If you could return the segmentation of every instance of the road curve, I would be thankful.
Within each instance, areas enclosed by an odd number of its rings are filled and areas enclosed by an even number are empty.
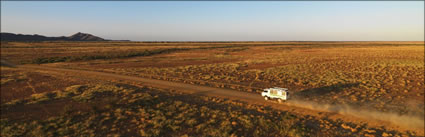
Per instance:
[[[314,110],[300,107],[287,105],[283,104],[279,104],[274,102],[266,101],[262,98],[260,94],[244,92],[235,90],[218,88],[203,86],[168,81],[145,78],[133,76],[124,75],[93,71],[58,68],[48,67],[40,65],[22,65],[18,68],[24,68],[36,70],[45,70],[70,74],[77,77],[77,75],[87,77],[103,80],[119,80],[135,82],[140,82],[144,85],[165,89],[172,89],[183,92],[192,94],[196,94],[208,96],[212,96],[234,100],[244,101],[248,103],[253,104],[268,106],[277,109],[287,111],[299,115],[308,115],[315,116],[319,118],[326,118],[335,120],[340,119],[349,122],[357,123],[359,124],[368,123],[369,126],[374,127],[378,127],[385,126],[386,128],[400,130],[412,130],[393,125],[390,122],[384,121],[367,119],[359,117],[348,115],[344,115],[337,113],[318,110]]]
[[[159,88],[172,89],[183,91],[187,93],[197,94],[202,95],[210,95],[223,97],[227,97],[231,99],[247,100],[252,103],[254,102],[261,103],[265,103],[264,99],[258,94],[251,93],[234,90],[202,86],[175,82],[160,80],[146,78],[131,76],[117,74],[102,72],[82,70],[67,69],[61,68],[56,68],[41,66],[28,65],[18,66],[21,68],[27,68],[34,69],[47,70],[59,72],[68,72],[75,73],[78,75],[83,75],[88,77],[93,76],[99,76],[103,79],[125,80],[130,81],[141,82],[148,85]]]

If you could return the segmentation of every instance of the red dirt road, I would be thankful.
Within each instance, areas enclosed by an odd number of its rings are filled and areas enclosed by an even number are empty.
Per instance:
[[[410,130],[416,131],[420,135],[424,134],[423,128],[415,129],[403,127],[396,123],[392,123],[388,121],[379,120],[373,119],[366,119],[368,118],[340,114],[336,112],[331,112],[311,109],[284,104],[278,104],[274,102],[266,101],[259,94],[243,92],[234,90],[218,88],[203,86],[174,82],[144,78],[139,77],[116,74],[101,72],[82,70],[77,70],[60,68],[56,68],[34,65],[23,65],[19,68],[25,68],[35,70],[41,70],[58,72],[66,74],[70,76],[80,76],[102,80],[119,80],[133,82],[140,82],[144,85],[165,89],[172,89],[183,92],[191,94],[196,94],[208,96],[212,96],[248,102],[248,103],[273,107],[273,108],[286,111],[300,115],[309,115],[314,116],[318,118],[340,119],[347,122],[351,122],[360,124],[367,123],[371,127],[384,127],[388,129],[392,129],[402,131]]]

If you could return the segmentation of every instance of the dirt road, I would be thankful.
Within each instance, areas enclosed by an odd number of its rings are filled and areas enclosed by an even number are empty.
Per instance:
[[[314,116],[320,118],[326,118],[335,120],[339,119],[343,120],[347,122],[351,122],[360,124],[367,123],[371,127],[379,127],[383,126],[389,129],[400,130],[398,131],[414,130],[420,133],[418,134],[423,134],[423,129],[415,129],[404,127],[399,124],[392,122],[383,120],[373,119],[335,112],[329,111],[325,111],[322,109],[317,109],[309,107],[295,106],[297,105],[279,104],[274,102],[266,101],[262,98],[260,94],[250,93],[227,89],[218,88],[195,85],[159,80],[124,75],[101,72],[90,71],[84,70],[77,70],[60,68],[56,68],[34,65],[24,65],[18,67],[23,68],[38,70],[45,70],[63,73],[65,73],[70,76],[81,76],[89,78],[93,78],[101,80],[117,80],[133,82],[139,82],[143,84],[141,85],[146,85],[158,88],[168,89],[172,89],[183,92],[192,94],[196,94],[208,96],[212,96],[248,102],[248,103],[268,106],[300,115],[309,115]]]

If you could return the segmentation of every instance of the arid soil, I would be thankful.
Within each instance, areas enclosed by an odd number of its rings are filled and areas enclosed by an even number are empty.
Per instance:
[[[247,110],[252,115],[256,116],[260,114],[269,117],[278,117],[284,115],[279,121],[287,121],[282,125],[275,125],[283,129],[260,129],[263,130],[271,130],[270,133],[257,133],[261,136],[278,136],[286,134],[290,136],[346,136],[351,135],[374,136],[391,135],[402,136],[414,136],[421,135],[420,130],[416,131],[412,128],[400,127],[393,123],[384,120],[368,119],[342,114],[337,112],[292,106],[292,102],[281,104],[265,101],[257,94],[219,88],[206,87],[180,83],[114,74],[88,71],[52,68],[41,66],[33,66],[28,65],[17,68],[1,68],[4,70],[13,69],[24,70],[41,75],[50,75],[55,77],[78,81],[88,81],[83,85],[76,85],[65,87],[64,89],[47,92],[42,92],[22,98],[14,99],[2,105],[2,124],[4,135],[9,136],[12,130],[15,135],[89,135],[99,135],[100,127],[96,128],[90,128],[98,123],[97,119],[112,119],[116,122],[105,125],[106,127],[113,126],[114,130],[110,132],[100,133],[106,135],[165,135],[173,133],[185,134],[179,130],[172,132],[165,129],[152,131],[157,128],[142,128],[128,127],[131,131],[124,131],[120,128],[114,127],[126,123],[127,119],[123,119],[118,117],[134,117],[132,113],[136,114],[141,113],[125,109],[125,108],[139,105],[128,103],[137,98],[124,101],[118,101],[120,97],[133,96],[139,92],[129,92],[133,89],[138,90],[148,90],[151,96],[163,96],[159,98],[177,99],[182,97],[182,101],[191,104],[200,104],[197,99],[201,99],[207,96],[202,102],[211,109],[216,107],[222,108],[223,102],[228,102],[233,107],[239,108],[244,113],[231,115],[244,116]],[[115,87],[113,83],[129,84],[139,86],[132,88]],[[233,135],[250,135],[243,131],[232,131]],[[186,120],[190,121],[192,117],[198,120],[204,119],[196,115],[191,116]],[[125,114],[117,117],[117,113],[112,111],[125,111]],[[82,134],[69,134],[68,130],[80,132]],[[86,89],[86,85],[97,85],[92,89]],[[192,127],[190,125],[180,125],[183,129]],[[95,115],[99,113],[112,116],[106,117]],[[187,134],[192,135],[200,134],[194,131]],[[289,127],[284,126],[291,123],[298,123]],[[52,125],[56,125],[49,128],[41,128],[44,126]],[[219,135],[211,131],[212,132],[204,135]],[[78,97],[74,90],[78,91],[82,90]],[[81,117],[93,117],[85,121]],[[237,124],[242,121],[231,122],[230,125]],[[89,127],[78,129],[76,125]],[[112,87],[114,94],[108,93]],[[72,123],[62,123],[68,119]],[[166,90],[158,90],[154,87],[159,87]],[[38,127],[42,129],[33,129],[33,126]],[[174,95],[168,96],[164,95],[170,93]],[[124,110],[114,110],[118,107]],[[23,125],[18,125],[23,122],[28,123]],[[265,126],[257,122],[258,126]],[[259,120],[254,117],[250,120]],[[253,126],[255,127],[255,121],[252,121]],[[208,123],[196,123],[209,125]],[[268,123],[270,126],[276,123]],[[67,94],[68,91],[75,93]],[[31,131],[40,130],[35,133]],[[156,103],[166,102],[165,100]],[[194,112],[203,111],[201,109]],[[232,111],[241,111],[232,109]]]
[[[175,133],[179,135],[200,136],[245,136],[249,135],[270,136],[424,136],[424,130],[424,50],[423,42],[258,42],[202,43],[148,43],[126,42],[44,42],[27,43],[17,42],[1,44],[1,57],[10,64],[16,64],[17,67],[5,67],[3,61],[1,71],[2,135],[75,135],[62,128],[72,126],[87,127],[84,131],[78,128],[69,128],[71,132],[81,131],[81,135],[126,135],[165,136]],[[195,123],[171,124],[180,120],[165,116],[166,121],[154,121],[166,112],[162,112],[161,102],[174,104],[174,101],[181,101],[195,108],[199,102],[205,102],[204,106],[215,112],[233,116],[248,116],[245,122],[254,123],[253,127],[237,128],[240,121],[231,122],[228,129],[213,128],[220,125],[211,123],[196,115],[191,115],[187,120],[194,118]],[[114,122],[106,126],[116,126],[114,131],[100,133],[101,129],[91,127],[105,115],[109,115],[118,107],[124,108],[124,117],[133,118],[139,128],[131,128],[127,131],[120,130],[120,123],[127,120],[118,118],[113,114]],[[263,100],[260,95],[261,89],[276,86],[289,88],[292,93],[291,99],[283,104]],[[140,93],[152,96],[161,96],[159,100],[144,107],[130,102],[149,98],[132,96]],[[136,117],[143,112],[135,111],[135,107],[152,111],[153,117],[146,117],[143,123]],[[268,123],[267,127],[255,116],[264,116],[265,120],[275,121],[283,112],[285,116],[278,119],[284,123]],[[230,108],[238,108],[238,114],[232,114],[230,110],[217,109],[214,104],[225,105]],[[219,123],[230,120],[210,118]],[[94,118],[90,121],[84,121],[81,117]],[[203,112],[201,106],[192,112]],[[67,124],[61,120],[75,121]],[[177,115],[183,112],[174,112],[170,115]],[[23,121],[38,121],[31,124]],[[263,129],[258,129],[258,125],[263,125]],[[200,131],[209,131],[202,135]],[[296,122],[295,126],[287,126]],[[53,127],[47,128],[50,123]],[[28,131],[41,131],[36,133]],[[117,100],[124,97],[123,101]],[[184,98],[180,100],[176,96]],[[157,93],[166,94],[162,96]]]
[[[367,112],[361,109],[347,108],[337,108],[337,105],[329,106],[329,104],[315,104],[312,102],[300,102],[296,100],[290,100],[283,104],[276,104],[276,102],[265,101],[262,97],[254,93],[250,93],[227,89],[217,88],[188,84],[159,80],[136,77],[107,73],[90,71],[66,69],[44,67],[40,66],[20,66],[25,68],[45,70],[64,73],[68,72],[74,75],[83,75],[87,77],[98,77],[99,79],[122,80],[134,82],[141,82],[145,85],[148,85],[153,87],[177,90],[192,94],[219,97],[247,102],[251,104],[259,104],[273,107],[274,108],[291,112],[303,115],[310,115],[323,118],[330,118],[335,120],[340,119],[347,121],[358,123],[369,123],[369,124],[377,127],[384,126],[390,129],[407,130],[412,129],[420,132],[424,127],[424,119],[416,116],[401,116],[396,114],[373,112]]]

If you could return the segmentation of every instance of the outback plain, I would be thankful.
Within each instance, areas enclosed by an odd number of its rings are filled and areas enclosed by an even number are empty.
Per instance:
[[[424,42],[238,42],[73,42],[1,42],[1,136],[255,136],[259,137],[274,136],[424,136]],[[283,87],[290,89],[290,98],[284,103],[264,100],[261,96],[262,88]]]

